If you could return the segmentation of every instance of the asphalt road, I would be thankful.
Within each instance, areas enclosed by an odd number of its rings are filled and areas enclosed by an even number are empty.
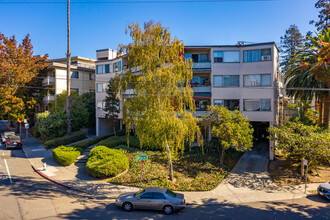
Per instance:
[[[127,213],[116,207],[112,200],[100,200],[94,199],[87,195],[65,189],[45,180],[32,170],[30,163],[25,157],[22,150],[5,150],[1,146],[0,155],[0,220],[15,219],[190,219],[188,220],[197,219],[300,219],[304,218],[325,219],[330,219],[330,203],[325,199],[315,196],[302,199],[270,202],[259,202],[242,204],[238,205],[234,204],[223,204],[208,206],[189,206],[184,210],[169,216],[164,215],[160,212],[152,211],[135,211]]]

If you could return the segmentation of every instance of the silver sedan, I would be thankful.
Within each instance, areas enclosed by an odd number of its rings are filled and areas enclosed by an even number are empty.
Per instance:
[[[169,190],[164,188],[154,187],[149,187],[136,193],[126,193],[119,196],[116,201],[116,205],[123,208],[126,211],[130,211],[134,209],[143,209],[158,210],[162,210],[166,214],[171,214],[175,211],[185,208],[186,204],[184,199],[184,195],[179,193],[175,193]]]

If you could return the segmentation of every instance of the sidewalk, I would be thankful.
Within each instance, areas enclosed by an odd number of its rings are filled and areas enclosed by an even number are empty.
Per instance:
[[[234,168],[218,187],[211,191],[201,192],[182,192],[188,204],[205,205],[221,203],[241,203],[261,201],[270,201],[301,198],[306,197],[307,194],[304,193],[304,185],[288,187],[279,187],[275,185],[271,179],[267,170],[268,161],[267,154],[261,147],[256,146],[253,151],[244,154]],[[140,189],[133,187],[123,186],[110,184],[105,181],[100,180],[96,180],[88,175],[85,169],[86,164],[86,156],[92,147],[87,148],[83,156],[80,156],[78,161],[71,165],[66,167],[58,165],[53,159],[52,154],[52,149],[46,150],[35,138],[30,135],[28,140],[24,140],[24,144],[23,149],[27,158],[34,167],[41,170],[42,173],[55,180],[70,186],[74,189],[81,192],[85,192],[98,199],[114,199],[120,194],[127,192],[135,192]],[[308,184],[307,193],[312,190],[316,190],[319,184]],[[47,163],[47,168],[43,172],[43,163]]]

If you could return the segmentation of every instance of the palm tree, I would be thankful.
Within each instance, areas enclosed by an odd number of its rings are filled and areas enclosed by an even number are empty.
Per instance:
[[[320,31],[315,38],[309,37],[310,43],[311,46],[300,49],[296,55],[290,60],[290,67],[285,75],[286,91],[289,96],[299,100],[306,101],[316,100],[320,102],[319,111],[319,124],[323,123],[327,126],[329,126],[329,110],[330,104],[328,87],[330,89],[330,71],[329,67],[330,59],[330,28]]]

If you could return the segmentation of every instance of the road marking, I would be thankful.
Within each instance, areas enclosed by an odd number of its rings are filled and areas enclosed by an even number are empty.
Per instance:
[[[11,184],[12,182],[13,184],[11,177],[8,166],[5,158],[4,160],[8,174],[8,176]]]
[[[40,149],[33,149],[30,151],[42,151],[46,149],[42,149],[38,148]]]

